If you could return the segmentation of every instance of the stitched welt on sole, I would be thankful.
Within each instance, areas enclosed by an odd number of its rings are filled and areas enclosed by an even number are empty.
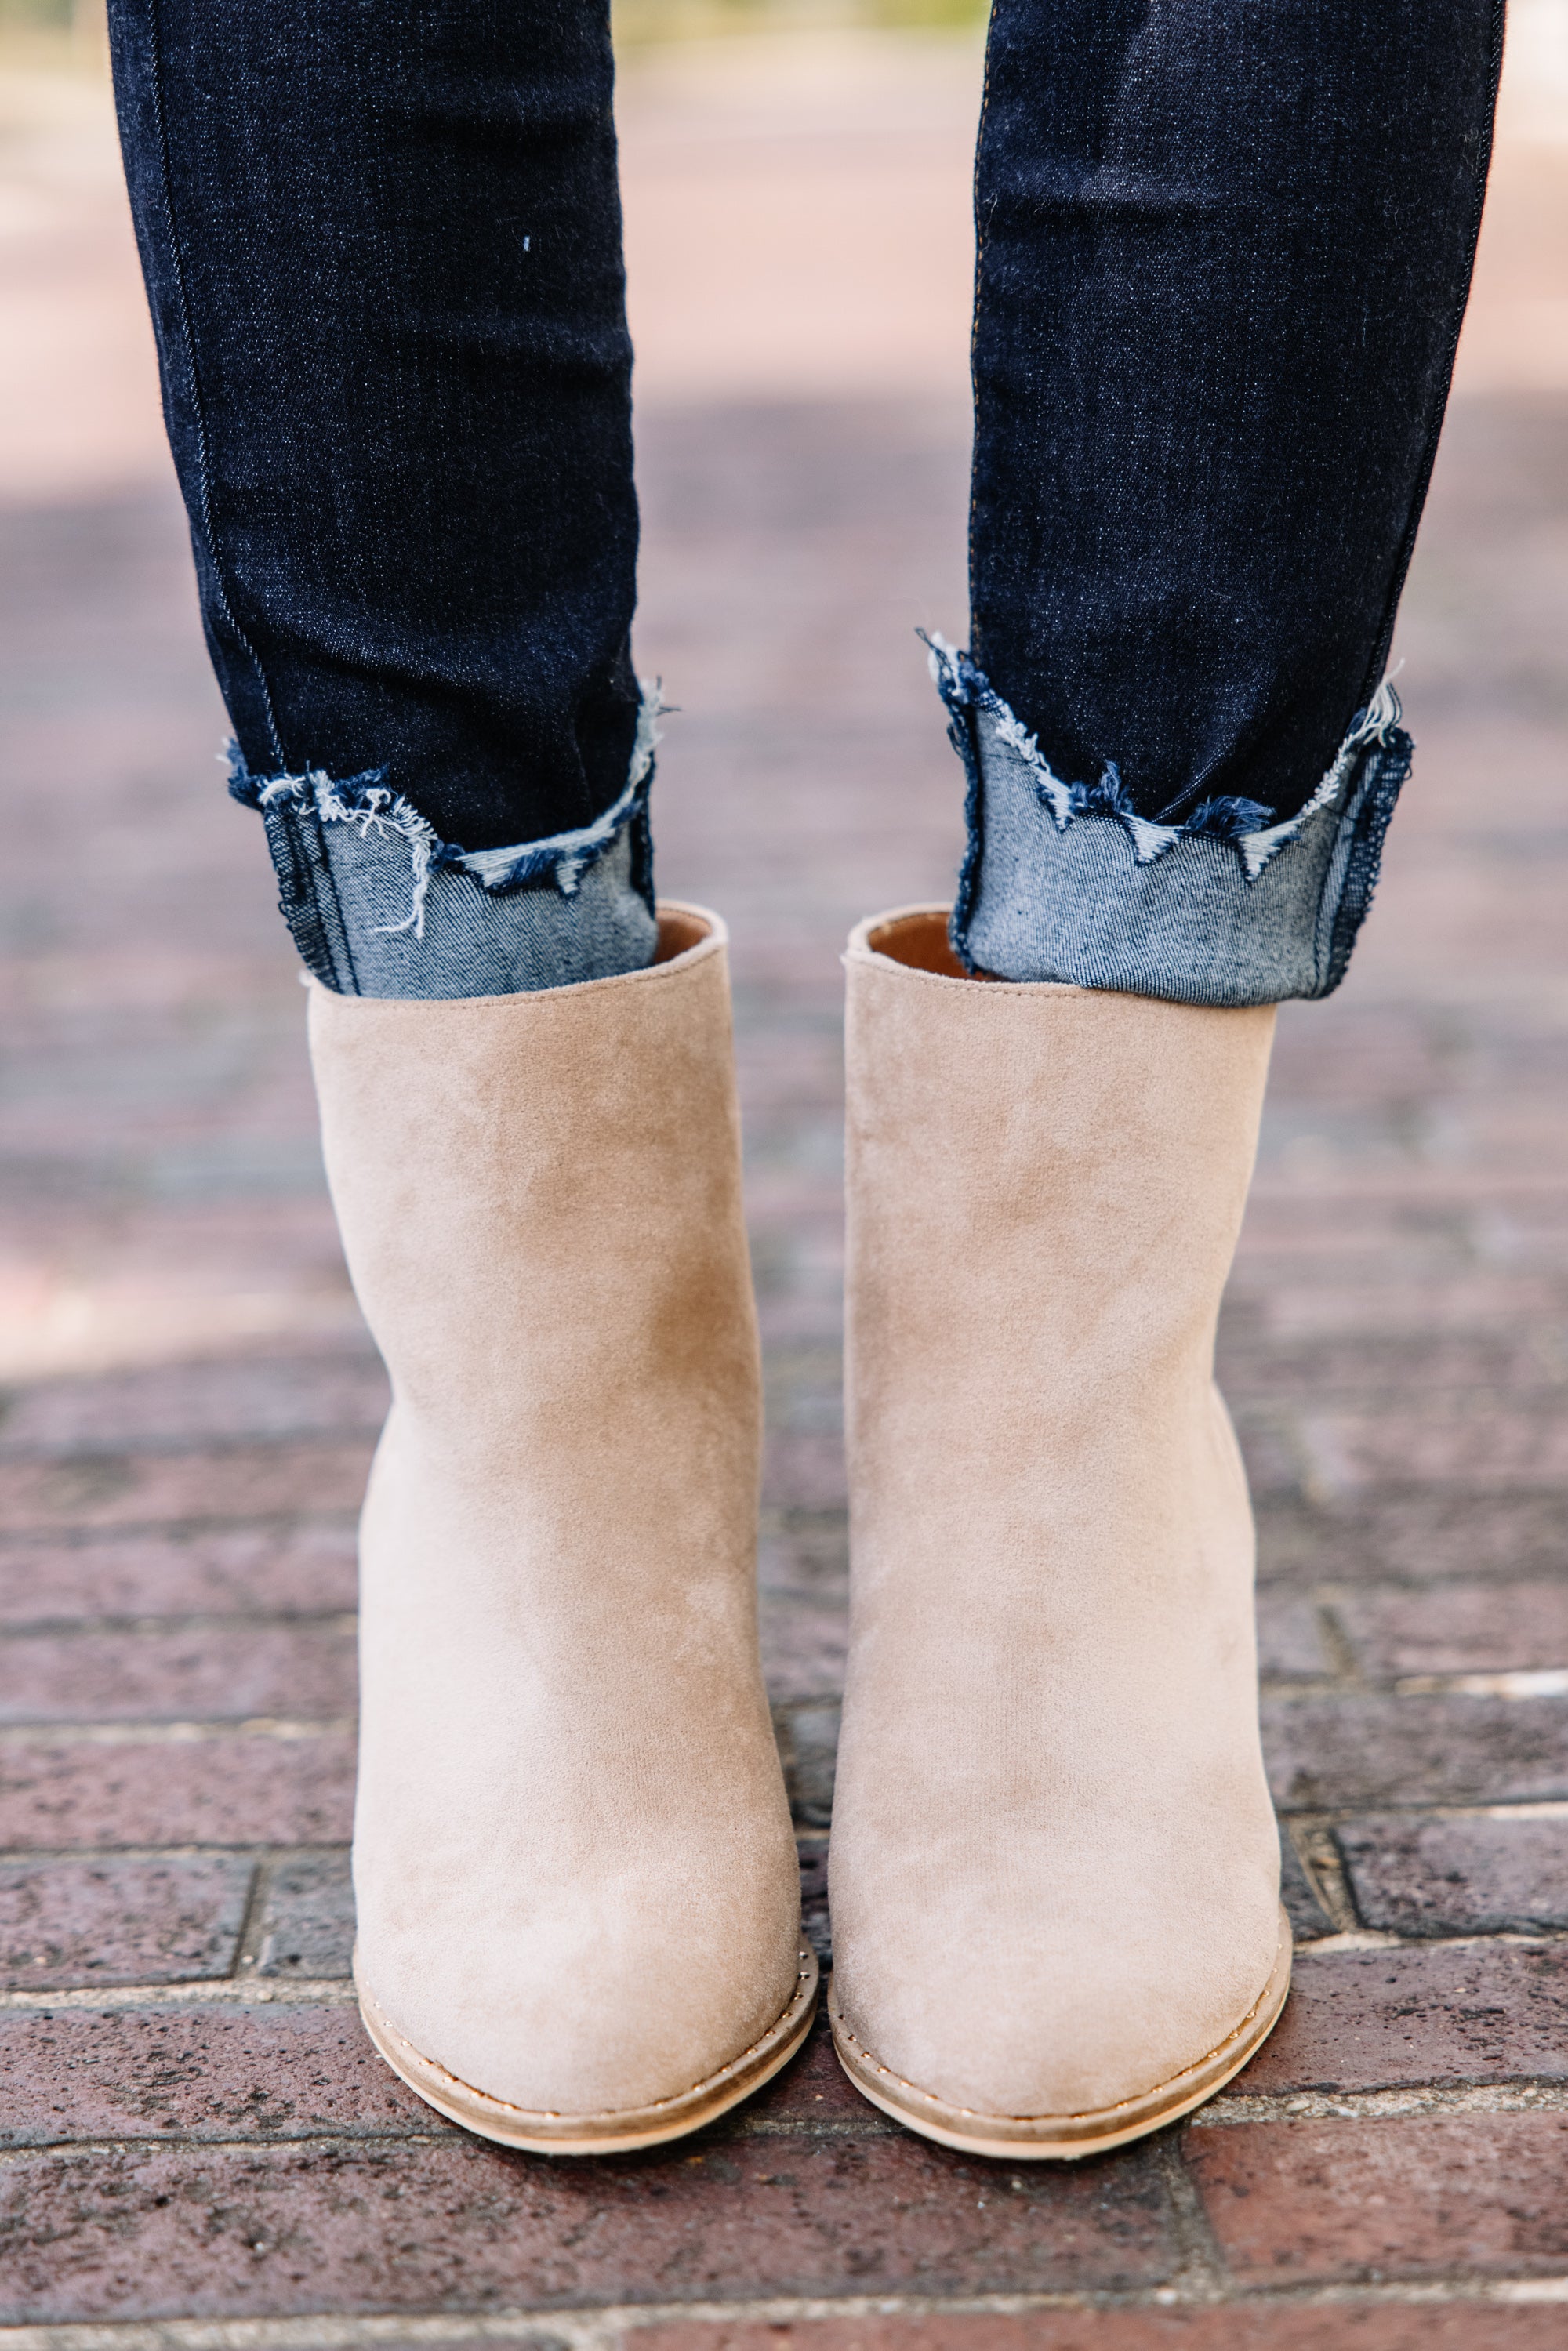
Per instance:
[[[796,1986],[789,2004],[768,2032],[737,2057],[678,2096],[638,2109],[579,2116],[528,2110],[497,2100],[462,2082],[417,2051],[387,2020],[356,1970],[355,1982],[364,2027],[382,2058],[418,2095],[447,2119],[497,2143],[538,2154],[598,2155],[631,2152],[669,2141],[705,2126],[765,2085],[793,2055],[806,2036],[815,2012],[819,1970],[814,1953],[802,1944]]]
[[[1083,2114],[1024,2117],[989,2116],[950,2105],[899,2077],[873,2058],[844,2024],[830,1988],[829,2011],[836,2053],[852,2083],[876,2106],[923,2136],[964,2153],[1009,2158],[1074,2160],[1116,2148],[1174,2121],[1211,2097],[1248,2063],[1278,2022],[1290,1985],[1293,1945],[1289,1922],[1281,1910],[1280,1940],[1270,1976],[1257,2001],[1225,2041],[1195,2064],[1135,2099]]]

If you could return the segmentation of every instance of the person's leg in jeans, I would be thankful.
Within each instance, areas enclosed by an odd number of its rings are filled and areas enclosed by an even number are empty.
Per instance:
[[[503,8],[482,0],[347,0],[340,6],[112,0],[116,79],[131,193],[159,344],[167,422],[191,520],[206,633],[235,732],[235,789],[263,810],[297,945],[317,977],[344,994],[438,997],[503,992],[629,970],[650,961],[654,936],[645,804],[653,728],[630,664],[637,536],[609,37],[603,9],[557,0]]]
[[[236,737],[234,789],[263,817],[291,931],[311,974],[310,1029],[329,1177],[355,1285],[391,1370],[394,1397],[361,1527],[361,1746],[354,1847],[361,2008],[382,2052],[433,2105],[483,2133],[528,2147],[583,2151],[651,2144],[706,2122],[782,2064],[810,2023],[816,1965],[800,1952],[798,1866],[757,1654],[754,1563],[759,1381],[739,1175],[723,925],[701,911],[654,906],[647,811],[654,718],[629,663],[636,534],[607,5],[559,0],[110,0],[122,141],[209,640]]]
[[[1289,1980],[1274,1829],[1258,1743],[1246,1481],[1212,1375],[1214,1320],[1246,1196],[1276,1001],[1327,994],[1343,978],[1411,750],[1384,666],[1447,394],[1483,195],[1502,30],[1500,0],[996,0],[977,174],[978,257],[970,652],[933,643],[933,665],[967,778],[969,846],[954,908],[906,910],[861,927],[849,954],[852,1642],[833,1828],[834,2027],[841,2056],[868,2095],[937,2138],[998,2155],[1082,2154],[1153,2127],[1218,2088],[1270,2030]]]

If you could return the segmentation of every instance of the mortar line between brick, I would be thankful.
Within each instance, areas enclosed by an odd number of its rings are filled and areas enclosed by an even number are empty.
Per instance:
[[[794,2118],[748,2115],[743,2110],[734,2118],[715,2126],[726,2141],[798,2138],[814,2140],[901,2136],[905,2126],[868,2105],[864,2113],[821,2118],[809,2116]]]
[[[52,1990],[27,1989],[0,1991],[0,2013],[68,2010],[101,2012],[231,2005],[355,2005],[355,1994],[350,1979],[235,1978],[232,1976],[152,1985],[73,1987]]]
[[[1165,2131],[1153,2141],[1153,2152],[1166,2181],[1179,2262],[1170,2290],[1185,2301],[1217,2302],[1224,2298],[1229,2282],[1228,2270],[1199,2189],[1184,2160],[1182,2131]]]
[[[1568,2113],[1568,2085],[1557,2082],[1356,2093],[1338,2096],[1312,2093],[1218,2098],[1188,2119],[1186,2129],[1321,2120],[1346,2123],[1472,2113]],[[205,2154],[329,2147],[355,2149],[370,2145],[421,2146],[450,2144],[451,2131],[373,2127],[348,2131],[328,2127],[306,2132],[254,2133],[232,2138],[142,2133],[43,2140],[0,2147],[0,2169],[16,2168],[47,2152],[84,2158],[140,2149],[198,2147]],[[1222,2288],[1223,2268],[1195,2187],[1180,2168],[1180,2158],[1163,2141],[1158,2150],[1171,2199],[1181,2255],[1179,2281],[1192,2277],[1200,2298],[1213,2298]],[[738,2119],[721,2134],[728,2139],[791,2137],[803,2140],[897,2136],[899,2126],[869,2109],[864,2116],[784,2121]],[[256,1996],[247,1980],[225,1980],[235,2004],[249,2004]],[[354,2005],[352,1987],[344,1985],[331,2006]]]
[[[610,2304],[586,2308],[541,2307],[466,2314],[445,2311],[226,2320],[171,2318],[145,2321],[0,2325],[4,2351],[351,2351],[384,2344],[551,2340],[580,2351],[634,2351],[637,2331],[659,2324],[773,2325],[894,2315],[927,2318],[1192,2307],[1189,2298],[1166,2285],[1145,2293],[1101,2292],[927,2295],[910,2294]],[[1406,2283],[1262,2289],[1224,2296],[1227,2306],[1267,2309],[1568,2304],[1568,2274],[1513,2279],[1457,2278]]]
[[[368,1451],[374,1447],[380,1424],[357,1423],[325,1428],[316,1423],[304,1423],[293,1431],[193,1438],[178,1435],[134,1438],[116,1444],[12,1446],[0,1447],[0,1468],[57,1467],[134,1460],[203,1459],[226,1460],[260,1454],[363,1447]]]
[[[205,1743],[236,1739],[297,1740],[352,1734],[356,1725],[351,1716],[312,1719],[257,1716],[235,1719],[63,1722],[57,1721],[0,1725],[0,1748],[41,1748],[78,1744],[95,1744],[107,1746]]]
[[[146,1612],[32,1618],[0,1624],[0,1646],[22,1646],[31,1642],[91,1637],[140,1638],[182,1636],[191,1634],[230,1631],[253,1632],[261,1629],[339,1631],[346,1635],[357,1629],[357,1613],[351,1610],[276,1610],[259,1609],[157,1614]]]
[[[202,2156],[309,2149],[340,2157],[361,2148],[444,2147],[465,2142],[464,2134],[412,2125],[402,2127],[379,2124],[358,2126],[325,2122],[315,2127],[294,2126],[273,2133],[260,2126],[240,2138],[196,2126],[181,2131],[116,2138],[77,2139],[65,2133],[8,2136],[0,2126],[0,2170],[39,2157],[106,2157],[118,2152],[136,2157],[156,2149]],[[869,2108],[864,2116],[795,2121],[771,2118],[723,2120],[712,2126],[711,2146],[720,2148],[744,2143],[810,2141],[811,2145],[900,2137],[902,2126]]]
[[[23,1846],[0,1849],[0,1869],[25,1869],[203,1860],[248,1860],[271,1868],[295,1860],[346,1859],[350,1848],[347,1839],[329,1842],[140,1845]],[[1355,1929],[1297,1940],[1297,1959],[1330,1959],[1376,1951],[1461,1953],[1496,1949],[1553,1950],[1568,1943],[1568,1928],[1542,1928],[1448,1935],[1405,1936],[1376,1930]],[[150,2005],[225,1996],[229,1977],[201,1977],[182,1980],[118,1986],[57,1985],[0,1988],[0,2009],[57,2005]],[[313,1986],[328,1998],[340,1979],[305,1979],[284,1992],[290,1980],[279,1977],[275,1992],[256,1996],[314,1996]],[[820,1847],[829,1844],[829,1831],[814,1826],[796,1827],[795,1841],[800,1846]],[[268,1980],[246,1979],[258,1985]]]
[[[1260,1675],[1260,1694],[1284,1706],[1334,1697],[1352,1708],[1388,1698],[1413,1709],[1434,1698],[1498,1699],[1512,1705],[1563,1697],[1568,1667],[1557,1667],[1485,1674],[1456,1672],[1421,1676],[1358,1677],[1354,1680],[1325,1674],[1308,1676]]]
[[[1479,1797],[1463,1802],[1430,1803],[1370,1795],[1335,1805],[1276,1803],[1276,1812],[1282,1820],[1304,1818],[1335,1827],[1374,1815],[1389,1815],[1415,1823],[1428,1819],[1568,1817],[1568,1799],[1490,1800]]]
[[[274,2136],[259,2131],[246,2137],[181,2137],[173,2133],[49,2140],[0,2147],[0,2172],[21,2169],[47,2156],[87,2159],[124,2154],[145,2155],[154,2150],[193,2153],[204,2158],[225,2154],[256,2155],[262,2152],[320,2152],[328,2148],[349,2154],[370,2147],[427,2148],[464,2144],[465,2136],[455,2127],[397,2129],[376,2126],[348,2131],[338,2129],[283,2132]]]
[[[1422,1936],[1357,1928],[1296,1942],[1297,1954],[1332,1957],[1361,1951],[1441,1949],[1449,1951],[1469,1947],[1503,1947],[1550,1948],[1568,1942],[1568,1928],[1546,1926],[1528,1930],[1510,1928],[1489,1932]]]
[[[0,1867],[67,1864],[97,1865],[121,1861],[162,1863],[185,1859],[250,1859],[273,1863],[345,1856],[351,1850],[347,1839],[327,1842],[278,1844],[275,1842],[187,1843],[159,1845],[99,1845],[7,1847],[0,1850]]]
[[[1273,2094],[1224,2093],[1189,2117],[1189,2128],[1218,2128],[1247,2123],[1318,2119],[1356,2121],[1474,2113],[1568,2112],[1568,2084],[1537,2075],[1496,2084],[1476,2083],[1449,2086],[1422,2085],[1346,2093],[1304,2092]]]
[[[1516,1802],[1483,1802],[1424,1805],[1392,1802],[1364,1802],[1301,1814],[1291,1813],[1290,1818],[1309,1817],[1326,1825],[1338,1825],[1366,1816],[1370,1812],[1394,1813],[1411,1819],[1495,1819],[1500,1821],[1538,1818],[1552,1819],[1568,1817],[1568,1799],[1521,1799]]]

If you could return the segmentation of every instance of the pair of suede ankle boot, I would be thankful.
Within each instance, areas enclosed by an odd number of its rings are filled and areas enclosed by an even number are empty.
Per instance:
[[[1212,1378],[1213,1328],[1250,1176],[1273,1015],[964,977],[947,948],[945,909],[916,908],[863,924],[849,947],[849,1415],[852,1561],[851,1646],[832,1836],[833,2032],[841,2063],[868,2098],[933,2139],[1008,2158],[1082,2156],[1134,2137],[1199,2103],[1243,2064],[1280,2013],[1291,1960],[1256,1716],[1250,1512],[1236,1444]],[[362,1519],[361,1763],[355,1827],[356,1979],[365,2024],[386,2060],[433,2107],[489,2138],[543,2152],[615,2153],[679,2137],[735,2105],[789,2060],[811,2023],[818,1970],[800,1937],[797,1857],[758,1661],[754,1565],[760,1409],[757,1335],[745,1239],[724,926],[700,909],[664,906],[657,961],[631,976],[507,998],[406,1001],[311,994],[310,1028],[329,1179],[354,1281],[394,1392]]]

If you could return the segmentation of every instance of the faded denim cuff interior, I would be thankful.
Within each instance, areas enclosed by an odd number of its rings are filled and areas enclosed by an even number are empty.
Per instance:
[[[319,771],[258,779],[231,746],[231,793],[263,817],[280,889],[280,904],[300,955],[313,976],[334,992],[380,998],[449,998],[514,994],[623,974],[652,963],[657,943],[648,804],[657,738],[657,693],[645,689],[628,781],[618,799],[591,824],[537,841],[471,853],[442,841],[425,818],[376,770],[341,781]]]
[[[1053,773],[1036,742],[967,656],[934,637],[930,662],[967,776],[967,847],[951,925],[952,945],[967,968],[1018,981],[1057,981],[1197,1004],[1235,1007],[1329,995],[1341,982],[1376,883],[1384,837],[1413,755],[1396,696],[1386,682],[1351,724],[1335,758],[1305,808],[1278,825],[1250,801],[1209,801],[1179,825],[1158,824],[1136,813],[1113,768],[1096,784],[1066,784]]]

